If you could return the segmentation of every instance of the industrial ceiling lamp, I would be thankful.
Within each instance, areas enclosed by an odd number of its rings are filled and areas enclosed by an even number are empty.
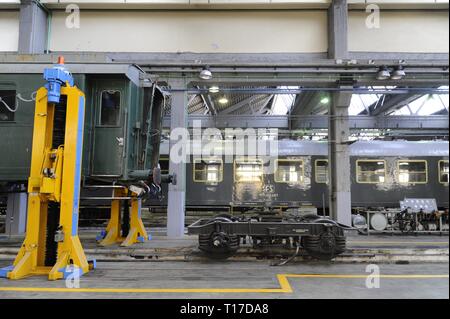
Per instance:
[[[324,105],[329,103],[330,101],[329,97],[325,96],[321,98],[320,103]]]
[[[391,75],[387,67],[388,66],[384,66],[380,68],[376,76],[377,80],[385,80],[389,79]]]
[[[405,72],[403,68],[403,66],[399,65],[393,72],[391,76],[391,79],[394,80],[400,80],[406,76]]]
[[[210,72],[209,66],[205,66],[202,70],[199,75],[199,78],[204,80],[208,80],[212,79],[213,76],[211,70]]]
[[[217,101],[221,104],[226,104],[228,103],[228,99],[224,96],[222,97]]]
[[[209,89],[209,93],[218,93],[220,89],[219,88],[218,86],[211,86]]]

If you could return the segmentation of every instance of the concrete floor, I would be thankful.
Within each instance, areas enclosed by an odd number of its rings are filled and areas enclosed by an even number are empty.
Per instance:
[[[114,246],[101,248],[94,241],[96,230],[81,230],[81,237],[86,254],[99,260],[97,269],[83,276],[80,282],[80,290],[66,289],[65,281],[49,282],[46,277],[33,277],[17,281],[0,278],[0,298],[189,298],[233,298],[237,299],[256,298],[402,298],[406,299],[423,298],[449,298],[449,289],[448,236],[360,236],[356,234],[349,235],[347,257],[329,263],[313,261],[301,261],[278,267],[270,266],[271,260],[231,260],[219,262],[206,259],[184,258],[197,249],[197,237],[190,236],[177,240],[166,239],[163,229],[152,229],[153,239],[145,243],[126,248]],[[0,238],[0,268],[10,265],[21,243],[21,236],[13,238]],[[365,284],[367,277],[366,266],[376,262],[380,268],[380,288],[368,289]],[[411,260],[411,264],[396,264],[392,256],[399,255],[401,260]],[[359,254],[367,255],[368,251],[370,256],[358,259],[359,263],[353,263],[352,255]],[[161,259],[134,259],[135,255],[149,256],[158,255]],[[388,262],[373,259],[372,254],[376,256],[378,249]],[[424,262],[426,255],[434,262]]]
[[[366,264],[330,264],[317,262],[297,263],[279,267],[270,266],[268,262],[163,262],[135,261],[133,262],[98,262],[98,268],[82,277],[80,283],[81,292],[74,292],[74,289],[66,289],[64,281],[50,282],[44,277],[34,277],[16,281],[0,279],[0,298],[158,298],[236,298],[240,299],[255,298],[382,298],[388,299],[395,298],[413,299],[432,298],[449,298],[449,263],[400,265],[392,264],[380,264],[380,288],[367,289],[366,284]],[[416,275],[440,275],[440,278],[417,278]],[[11,287],[30,287],[31,291],[18,291]],[[46,291],[47,288],[63,288],[57,292]],[[0,267],[6,266],[11,262],[2,260]],[[112,291],[105,292],[97,288],[112,288]],[[321,276],[308,277],[292,275],[305,275],[314,274]],[[400,275],[386,279],[385,275]],[[289,274],[286,276],[276,276],[281,274]]]

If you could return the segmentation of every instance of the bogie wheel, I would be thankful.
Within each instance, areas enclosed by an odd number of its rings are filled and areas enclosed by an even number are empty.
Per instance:
[[[209,258],[216,259],[226,259],[234,255],[237,251],[239,247],[240,239],[238,235],[232,235],[221,232],[214,232],[208,235],[203,234],[199,235],[199,249],[205,253]]]
[[[303,247],[307,250],[308,254],[317,259],[322,260],[330,260],[334,258],[339,254],[345,251],[346,240],[344,236],[339,236],[330,230],[326,230],[317,236],[308,236],[303,238]]]

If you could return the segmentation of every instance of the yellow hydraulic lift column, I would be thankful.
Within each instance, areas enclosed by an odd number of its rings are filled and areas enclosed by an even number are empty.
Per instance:
[[[78,236],[78,223],[83,141],[85,98],[84,93],[74,86],[73,77],[64,67],[64,60],[60,57],[57,65],[44,71],[44,78],[48,83],[39,89],[36,96],[33,136],[32,154],[30,175],[28,183],[28,215],[26,237],[12,266],[1,269],[0,276],[6,277],[10,279],[18,279],[34,275],[47,275],[50,280],[65,278],[72,273],[80,275],[95,267],[95,261],[88,263]]]
[[[142,200],[137,195],[128,188],[124,187],[114,188],[113,195],[113,199],[111,203],[111,215],[105,232],[102,232],[97,238],[101,246],[106,246],[119,243],[123,246],[130,246],[135,243],[141,243],[148,240],[149,236],[146,231],[141,218],[141,206]],[[123,217],[121,213],[123,210]]]

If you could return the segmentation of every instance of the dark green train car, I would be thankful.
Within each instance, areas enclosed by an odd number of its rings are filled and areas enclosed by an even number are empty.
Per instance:
[[[161,116],[164,105],[164,96],[154,83],[144,88],[139,85],[139,75],[133,79],[124,72],[113,74],[74,73],[75,85],[85,92],[87,104],[85,116],[83,166],[83,180],[95,180],[102,183],[123,182],[131,182],[137,178],[144,179],[158,163],[159,151],[159,135],[153,132],[160,132]],[[31,157],[32,136],[35,104],[34,98],[36,90],[45,84],[41,73],[16,74],[0,74],[0,179],[0,184],[3,188],[27,182]]]
[[[237,210],[270,207],[281,207],[286,208],[313,205],[322,214],[328,209],[328,189],[327,182],[328,158],[328,144],[323,142],[301,141],[278,141],[278,156],[274,162],[274,171],[267,170],[268,164],[263,162],[261,158],[256,158],[249,161],[240,161],[237,157],[227,164],[224,157],[193,159],[187,165],[186,207],[193,211],[201,209],[210,210],[232,207]],[[350,162],[352,207],[357,208],[381,207],[394,208],[405,198],[435,198],[439,209],[448,209],[449,205],[448,195],[449,187],[449,145],[447,141],[410,142],[406,141],[358,141],[350,146]],[[161,168],[168,168],[168,147],[162,145]],[[153,202],[156,207],[162,202]],[[167,200],[163,200],[162,204],[167,205]]]

